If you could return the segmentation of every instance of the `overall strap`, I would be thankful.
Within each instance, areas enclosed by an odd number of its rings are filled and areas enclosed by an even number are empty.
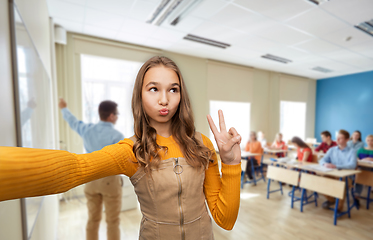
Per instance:
[[[134,143],[135,143],[137,139],[135,135],[134,135],[128,139],[132,140]]]

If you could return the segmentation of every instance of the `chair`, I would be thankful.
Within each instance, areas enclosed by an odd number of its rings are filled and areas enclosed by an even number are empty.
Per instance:
[[[373,199],[370,198],[371,189],[373,186],[373,172],[371,171],[367,171],[361,170],[361,173],[357,174],[356,177],[356,183],[368,186],[368,190],[367,197],[361,197],[362,199],[366,199],[367,201],[367,203],[366,208],[369,209],[369,206],[370,202],[373,202]]]
[[[313,154],[312,157],[312,162],[314,163],[318,163],[319,157],[317,154]]]
[[[345,190],[345,182],[319,176],[308,174],[303,172],[301,175],[300,187],[302,190],[302,198],[304,197],[304,193],[308,190],[320,193],[331,196],[336,198],[336,201],[334,211],[334,226],[337,222],[337,217],[344,214],[338,215],[337,210],[339,202],[339,199],[343,199]],[[301,207],[300,211],[303,212],[303,207],[304,203],[301,199]],[[315,203],[317,207],[317,199],[315,199]]]

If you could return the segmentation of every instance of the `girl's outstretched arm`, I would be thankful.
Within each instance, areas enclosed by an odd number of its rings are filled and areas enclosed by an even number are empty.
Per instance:
[[[116,144],[105,147],[102,150],[87,154],[78,154],[70,153],[66,151],[28,148],[8,147],[0,147],[0,201],[20,198],[54,194],[64,192],[79,185],[101,178],[113,175],[123,174],[131,176],[136,172],[137,166],[132,149],[133,144],[131,140],[125,139]]]

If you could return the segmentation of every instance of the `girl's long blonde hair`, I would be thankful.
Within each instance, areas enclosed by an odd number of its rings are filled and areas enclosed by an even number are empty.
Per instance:
[[[180,101],[179,106],[175,114],[171,120],[171,134],[179,146],[184,156],[189,164],[194,167],[202,167],[206,168],[211,156],[211,151],[202,143],[197,140],[195,136],[194,118],[186,88],[180,71],[176,64],[169,58],[161,56],[155,56],[146,61],[142,66],[139,71],[135,81],[132,99],[132,109],[134,120],[134,129],[136,140],[133,146],[133,151],[140,167],[144,167],[146,171],[154,167],[158,167],[160,159],[159,152],[161,150],[167,151],[167,147],[158,145],[156,141],[157,132],[154,128],[150,126],[147,115],[142,104],[142,89],[145,74],[151,67],[163,66],[173,70],[178,76],[180,83]]]

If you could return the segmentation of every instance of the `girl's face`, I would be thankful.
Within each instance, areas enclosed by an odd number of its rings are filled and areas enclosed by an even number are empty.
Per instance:
[[[360,138],[360,134],[358,132],[354,132],[352,136],[352,138],[355,142],[356,141]]]
[[[280,134],[278,135],[277,136],[277,141],[280,142],[282,141],[282,135]]]
[[[250,134],[250,139],[251,141],[255,141],[256,135],[253,133]]]
[[[144,77],[142,89],[142,104],[145,111],[149,118],[150,124],[153,128],[158,124],[167,123],[171,123],[170,121],[176,112],[178,108],[180,101],[180,84],[178,76],[174,70],[162,66],[157,66],[149,69],[146,73]]]
[[[369,148],[373,148],[373,137],[367,137],[366,140],[366,142]]]

